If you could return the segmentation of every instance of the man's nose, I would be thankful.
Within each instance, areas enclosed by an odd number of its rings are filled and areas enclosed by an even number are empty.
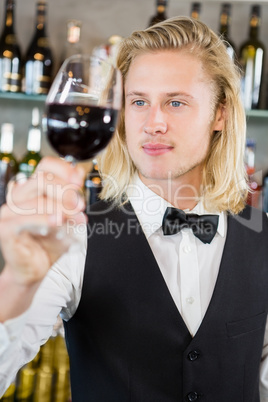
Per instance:
[[[148,112],[148,114],[147,119],[145,123],[144,128],[145,133],[153,135],[160,134],[165,134],[167,130],[167,123],[166,121],[164,112],[162,111],[160,107],[151,107]]]

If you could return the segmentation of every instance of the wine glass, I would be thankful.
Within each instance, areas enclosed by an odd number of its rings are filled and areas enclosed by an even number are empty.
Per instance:
[[[74,164],[80,161],[91,159],[104,149],[112,138],[115,131],[121,106],[122,94],[122,77],[118,69],[110,61],[84,54],[79,54],[70,57],[63,63],[53,82],[46,99],[43,125],[50,145],[64,159]],[[26,231],[35,236],[53,236],[67,248],[76,243],[64,225],[59,225],[55,230],[45,226],[26,225],[19,231]]]
[[[73,162],[84,160],[91,159],[108,144],[112,137],[115,130],[121,105],[122,89],[121,73],[108,61],[94,56],[79,54],[66,59],[59,71],[51,87],[46,100],[46,128],[48,141],[54,150],[62,157],[69,161]]]

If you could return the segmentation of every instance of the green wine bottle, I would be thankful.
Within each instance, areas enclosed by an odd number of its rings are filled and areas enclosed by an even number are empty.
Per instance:
[[[32,111],[32,121],[29,130],[28,134],[27,149],[27,153],[23,157],[19,163],[18,170],[20,174],[20,177],[24,176],[24,178],[28,178],[31,176],[42,157],[40,152],[41,146],[41,128],[39,122],[39,110],[36,106]]]
[[[261,10],[260,5],[254,5],[251,10],[249,38],[245,43],[243,43],[240,49],[239,56],[240,63],[243,71],[243,76],[241,82],[241,90],[242,98],[245,109],[249,110],[252,109],[261,109],[261,102],[263,87],[263,80],[265,57],[265,45],[259,40],[260,14]]]
[[[14,21],[15,13],[15,0],[6,0],[4,27],[2,33],[0,40],[0,92],[21,92],[22,67],[21,51],[15,32],[15,25]]]
[[[231,15],[231,4],[227,3],[223,3],[221,8],[220,19],[220,24],[219,31],[220,35],[224,42],[226,46],[227,52],[232,60],[235,61],[236,59],[236,51],[235,46],[229,35],[229,31]]]
[[[9,123],[4,123],[1,127],[0,155],[0,206],[6,202],[6,192],[8,183],[12,177],[14,177],[17,172],[17,162],[15,157],[13,154],[13,138],[14,128],[13,124]]]

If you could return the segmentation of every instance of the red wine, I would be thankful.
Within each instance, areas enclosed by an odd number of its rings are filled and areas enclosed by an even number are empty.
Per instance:
[[[116,127],[118,111],[110,108],[105,108],[75,104],[49,104],[47,111],[47,121],[48,139],[52,147],[63,157],[70,155],[79,160],[91,159],[108,144],[112,137]]]

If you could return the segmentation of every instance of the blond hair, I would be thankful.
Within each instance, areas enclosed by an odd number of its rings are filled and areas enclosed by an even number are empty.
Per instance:
[[[197,57],[202,63],[212,85],[214,93],[214,113],[223,104],[226,116],[223,130],[215,133],[212,137],[210,149],[204,165],[201,192],[204,203],[208,210],[230,211],[232,213],[238,213],[244,208],[248,190],[244,165],[244,154],[246,134],[246,124],[245,113],[240,98],[240,72],[228,55],[223,41],[203,23],[187,17],[174,17],[142,31],[136,31],[122,41],[118,52],[117,65],[120,70],[125,81],[130,65],[136,56],[142,53],[163,50],[185,50]],[[124,104],[117,131],[112,141],[102,155],[99,162],[103,178],[104,187],[101,195],[101,199],[113,200],[119,205],[122,201],[123,195],[136,169],[131,159],[126,145],[124,117]]]

